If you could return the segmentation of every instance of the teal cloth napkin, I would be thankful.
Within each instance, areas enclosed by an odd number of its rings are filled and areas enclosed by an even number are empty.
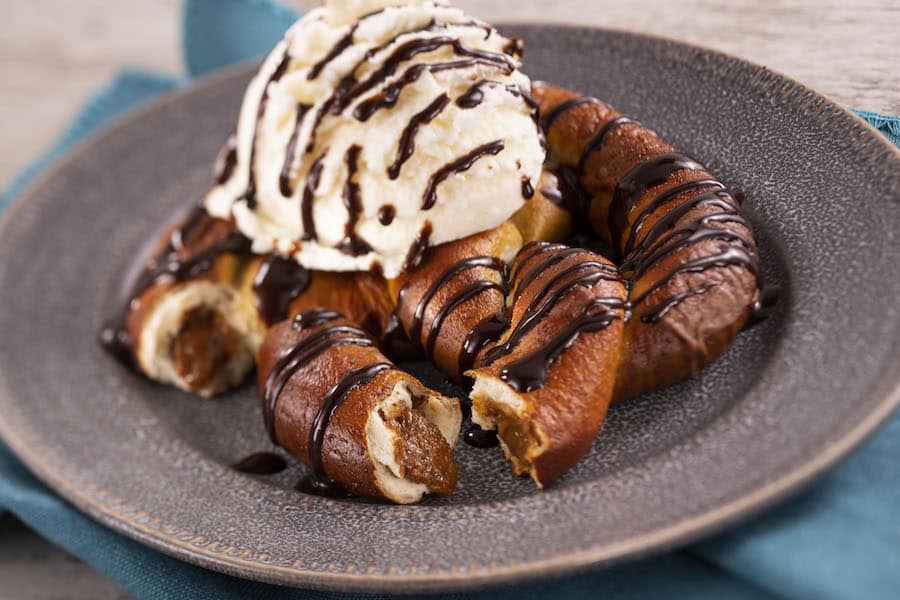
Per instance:
[[[634,599],[681,598],[828,598],[893,599],[900,595],[900,417],[896,414],[887,425],[844,463],[794,499],[747,524],[680,551],[618,567],[487,591],[428,596],[433,598],[486,599],[591,598],[604,597]],[[4,446],[0,445],[0,509],[7,509],[42,535],[96,568],[134,596],[154,600],[190,598],[205,600],[379,598],[383,596],[293,590],[222,575],[165,556],[99,525],[53,493],[22,466]],[[57,144],[21,174],[0,198],[0,211],[12,201],[27,182],[85,135],[116,116],[211,69],[264,54],[298,15],[271,0],[186,0],[184,12],[184,50],[189,79],[178,79],[127,69],[90,101]],[[860,115],[900,146],[900,118],[859,111]],[[9,594],[0,581],[0,597]]]

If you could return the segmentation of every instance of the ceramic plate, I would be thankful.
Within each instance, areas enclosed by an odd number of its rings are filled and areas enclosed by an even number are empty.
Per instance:
[[[529,480],[513,478],[498,452],[458,447],[462,476],[455,496],[406,507],[306,496],[291,490],[303,471],[299,465],[268,479],[231,472],[228,465],[252,452],[269,448],[252,384],[216,401],[203,401],[134,376],[105,355],[94,342],[97,330],[120,306],[120,286],[145,244],[176,211],[197,199],[210,183],[210,165],[236,117],[243,89],[254,68],[247,66],[216,75],[125,118],[79,147],[35,184],[4,217],[0,229],[0,429],[7,444],[48,484],[95,519],[158,550],[214,570],[265,581],[322,588],[381,590],[446,589],[524,579],[627,559],[683,544],[749,515],[798,488],[837,462],[888,416],[900,398],[900,244],[900,153],[860,120],[822,96],[778,74],[721,54],[647,36],[591,29],[516,26],[505,29],[527,40],[527,73],[602,98],[660,132],[667,140],[706,163],[730,188],[743,192],[758,233],[766,280],[782,287],[780,302],[770,319],[740,335],[727,355],[692,380],[615,407],[591,453],[553,488],[538,494]]]

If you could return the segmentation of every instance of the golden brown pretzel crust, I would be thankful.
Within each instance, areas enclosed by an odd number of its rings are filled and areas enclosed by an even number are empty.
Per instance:
[[[310,442],[310,433],[323,402],[334,388],[344,381],[348,373],[378,365],[387,367],[349,389],[326,425],[320,456],[325,475],[353,494],[377,498],[386,498],[384,491],[377,483],[367,429],[371,414],[378,409],[379,402],[389,397],[399,383],[407,383],[411,388],[438,395],[423,387],[411,376],[393,366],[374,344],[364,345],[353,343],[330,345],[294,370],[280,371],[279,361],[293,349],[308,350],[317,343],[308,341],[329,328],[336,328],[333,333],[325,332],[331,341],[356,335],[339,330],[349,328],[361,331],[355,323],[337,315],[333,318],[320,324],[300,328],[291,320],[282,321],[270,329],[257,355],[259,394],[265,413],[269,401],[275,399],[271,422],[275,442],[309,466],[314,464]],[[428,456],[433,462],[438,456],[443,461],[432,470],[439,472],[439,481],[428,482],[433,492],[450,495],[456,482],[456,468],[450,457],[450,446],[437,429],[432,428],[427,446],[432,449]],[[288,376],[277,396],[271,396],[267,387],[274,372]]]
[[[391,283],[397,297],[397,315],[412,343],[447,376],[459,381],[462,370],[472,365],[459,366],[467,337],[479,324],[505,310],[505,289],[503,269],[521,246],[521,236],[514,225],[506,223],[497,228],[429,249],[425,259],[414,271],[404,273]]]
[[[397,322],[416,348],[450,378],[460,380],[464,372],[476,381],[472,394],[475,422],[497,428],[515,472],[530,474],[539,487],[553,483],[589,450],[610,404],[690,377],[725,351],[748,319],[760,294],[754,235],[736,200],[707,170],[640,124],[625,118],[606,104],[548,84],[536,84],[532,91],[543,113],[550,155],[547,169],[533,197],[508,222],[492,230],[428,249],[420,265],[389,282],[376,273],[312,272],[279,318],[318,309],[341,312],[338,326],[360,327],[379,338]],[[386,365],[361,384],[350,388],[327,426],[321,454],[323,472],[354,494],[390,498],[378,483],[365,427],[377,403],[394,393],[399,383],[426,393],[413,377],[393,367],[375,345],[366,343],[330,346],[286,380],[272,419],[275,439],[292,454],[310,464],[310,430],[323,399],[348,373],[374,365]],[[170,347],[180,374],[199,389],[231,355],[257,343],[269,325],[254,312],[246,331],[239,333],[213,310],[186,316]],[[211,254],[206,268],[181,280],[161,278],[136,295],[125,320],[133,344],[138,343],[149,314],[166,295],[185,283],[203,279],[227,289],[244,306],[254,306],[254,279],[265,259],[224,243],[222,251]],[[402,412],[384,419],[403,439],[397,455],[412,477],[438,477],[427,484],[433,492],[451,493],[456,477],[448,442],[425,416]],[[583,216],[572,205],[554,200],[557,168],[574,174],[587,199],[583,209],[595,233],[619,254],[618,266],[589,251],[544,243],[564,239]],[[287,320],[272,326],[257,356],[261,397],[266,404],[266,382],[285,352],[298,347],[310,333]],[[177,260],[189,262],[234,234],[233,224],[206,215],[187,230]],[[579,330],[560,353],[545,361],[533,359],[582,321],[590,306],[589,317],[610,316],[602,326]],[[545,298],[565,289],[514,345],[507,343]],[[597,279],[566,286],[591,271],[609,274]],[[163,245],[157,255],[173,252]]]
[[[663,182],[648,186],[631,208],[613,204],[614,194],[622,179],[645,162],[677,151],[649,129],[631,121],[609,129],[600,148],[583,156],[585,148],[619,113],[601,102],[585,102],[557,114],[546,133],[553,160],[579,172],[580,183],[589,197],[590,220],[597,233],[623,255],[622,275],[628,283],[633,312],[625,328],[622,358],[613,399],[622,400],[678,381],[692,375],[723,353],[748,319],[759,292],[755,270],[756,250],[753,235],[737,204],[718,182],[700,184],[654,207],[654,202],[676,187],[692,182],[714,179],[703,167],[675,170]],[[545,116],[550,115],[564,103],[581,95],[549,84],[536,84],[532,90]],[[722,231],[686,244],[690,229],[704,218],[725,212],[729,217],[712,217],[712,226]],[[679,269],[724,255],[720,263],[692,272],[675,272]],[[719,193],[719,197],[707,203],[696,201],[700,195]],[[672,252],[658,253],[662,241]],[[668,237],[672,232],[686,232],[678,239]]]
[[[613,264],[594,252],[541,243],[524,247],[512,265],[511,323],[499,345],[484,355],[483,365],[467,373],[474,378],[473,413],[480,424],[496,425],[506,453],[517,474],[529,473],[540,488],[549,485],[573,466],[589,449],[603,422],[611,397],[620,355],[626,293]],[[548,349],[575,330],[577,337],[554,359],[548,360]],[[523,327],[523,321],[541,311],[542,306],[548,308],[530,331]],[[518,335],[518,343],[509,344],[509,339]],[[585,319],[587,314],[599,320]],[[515,366],[520,365],[517,378]]]
[[[136,346],[139,342],[144,322],[157,301],[180,283],[169,278],[160,278],[149,285],[135,296],[130,303],[126,315],[125,324],[132,343]],[[179,260],[187,261],[200,254],[219,242],[233,231],[233,225],[224,220],[205,216],[191,230],[176,253]],[[189,278],[189,282],[203,279],[226,284],[230,284],[237,276],[238,271],[243,268],[244,258],[234,253],[223,253],[216,256],[208,268]],[[170,240],[184,223],[180,222],[167,228],[160,237],[155,249],[151,255],[151,260],[160,260],[165,253]]]
[[[291,303],[288,316],[293,317],[306,310],[320,308],[327,308],[338,312],[355,322],[360,323],[363,328],[374,336],[380,337],[387,327],[394,309],[385,279],[379,275],[367,272],[337,272],[311,271],[309,285],[299,297]]]

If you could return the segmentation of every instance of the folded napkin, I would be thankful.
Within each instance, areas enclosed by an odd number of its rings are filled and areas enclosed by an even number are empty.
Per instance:
[[[679,598],[898,598],[900,587],[900,415],[895,415],[886,426],[843,464],[792,500],[749,523],[684,550],[618,567],[487,591],[430,596],[434,598],[569,599],[608,597],[632,599]],[[214,599],[377,598],[381,596],[312,592],[257,583],[215,573],[165,556],[99,525],[53,493],[22,466],[6,448],[0,444],[0,509],[9,510],[40,534],[87,562],[136,597],[156,600],[180,598]],[[226,64],[261,55],[269,49],[298,15],[271,0],[187,0],[184,15],[184,51],[190,79]],[[110,119],[159,94],[188,81],[128,69],[94,97],[54,148],[28,168],[0,198],[0,211],[20,192],[27,181],[58,157],[74,142]],[[860,115],[900,146],[900,118],[859,111]]]

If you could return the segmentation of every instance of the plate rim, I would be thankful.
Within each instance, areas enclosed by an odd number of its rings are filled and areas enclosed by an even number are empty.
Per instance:
[[[94,520],[142,544],[189,563],[232,575],[270,583],[328,590],[410,592],[445,591],[516,582],[569,573],[647,556],[688,542],[745,519],[786,498],[841,461],[891,416],[900,403],[900,372],[892,381],[885,375],[887,391],[879,404],[840,438],[825,446],[819,453],[761,487],[706,512],[619,542],[515,564],[492,565],[480,572],[420,572],[393,574],[340,573],[289,567],[214,552],[142,524],[122,514],[114,497],[105,501],[65,479],[35,451],[0,416],[0,436],[16,456],[43,482]],[[727,64],[753,68],[759,75],[770,73],[769,82],[781,98],[803,94],[824,104],[817,112],[830,111],[842,117],[849,117],[867,134],[865,143],[900,160],[900,149],[864,120],[833,99],[780,72],[724,52],[660,36],[614,28],[588,27],[565,23],[536,24],[511,21],[497,25],[536,30],[561,30],[586,35],[605,33],[630,38],[640,45],[668,46],[687,63],[695,55],[709,55]],[[190,84],[166,93],[109,122],[65,152],[55,163],[30,182],[0,217],[0,232],[14,231],[20,215],[36,208],[31,196],[84,153],[128,125],[188,95],[236,76],[258,63],[255,59],[220,69]],[[2,400],[15,404],[12,394]]]

